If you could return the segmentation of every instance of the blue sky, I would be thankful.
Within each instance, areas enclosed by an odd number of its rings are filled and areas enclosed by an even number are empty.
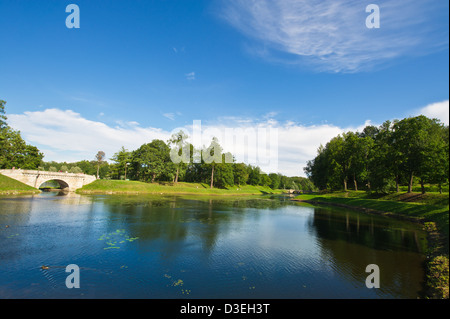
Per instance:
[[[340,132],[363,127],[365,123],[380,124],[386,120],[424,113],[431,116],[448,117],[449,56],[448,45],[448,2],[436,0],[404,1],[371,1],[229,0],[81,1],[0,1],[0,98],[7,101],[6,109],[11,126],[20,130],[27,141],[44,151],[46,160],[70,161],[93,158],[97,149],[105,148],[108,156],[123,145],[131,151],[146,139],[166,137],[173,128],[192,126],[193,120],[200,120],[206,126],[275,125],[283,138],[279,151],[281,172],[290,175],[303,175],[302,168],[307,159],[311,159],[319,145]],[[367,29],[365,8],[370,2],[380,6],[380,29]],[[67,29],[65,7],[72,2],[80,7],[80,29]]]

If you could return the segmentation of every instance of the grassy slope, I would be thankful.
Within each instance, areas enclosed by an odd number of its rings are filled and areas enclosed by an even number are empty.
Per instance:
[[[0,195],[21,194],[26,194],[39,193],[39,190],[18,181],[9,177],[0,174]]]
[[[185,183],[181,182],[177,184],[169,183],[146,183],[135,181],[103,180],[97,180],[81,188],[76,192],[83,194],[108,193],[127,194],[146,194],[187,194],[210,195],[239,195],[260,194],[281,193],[281,190],[273,190],[268,187],[256,186],[236,186],[225,189],[216,188],[210,189],[208,185],[201,183]]]

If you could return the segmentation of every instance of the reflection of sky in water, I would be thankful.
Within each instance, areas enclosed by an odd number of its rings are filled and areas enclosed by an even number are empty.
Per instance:
[[[0,231],[0,265],[5,283],[0,292],[0,297],[14,296],[19,297],[76,297],[75,293],[59,287],[59,280],[64,287],[65,272],[62,268],[39,269],[41,265],[62,266],[73,263],[81,266],[82,276],[83,296],[90,298],[104,297],[161,298],[335,298],[416,297],[423,277],[422,255],[416,252],[424,248],[423,234],[415,225],[381,217],[333,209],[315,208],[277,199],[256,199],[141,196],[86,196],[74,195],[63,197],[43,193],[41,196],[0,199],[0,227],[11,226]],[[372,263],[379,264],[381,271],[382,288],[376,291],[365,288],[365,267]]]

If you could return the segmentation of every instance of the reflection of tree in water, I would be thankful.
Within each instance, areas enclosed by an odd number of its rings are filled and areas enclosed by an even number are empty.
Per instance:
[[[263,208],[274,209],[290,203],[288,201],[278,200],[262,197],[228,198],[199,196],[195,197],[189,196],[153,196],[115,196],[96,198],[106,206],[106,210],[113,215],[108,220],[114,220],[119,216],[131,220],[127,224],[131,235],[139,238],[138,244],[151,241],[163,245],[160,249],[166,257],[176,255],[188,245],[198,244],[199,239],[204,252],[211,252],[215,246],[219,235],[227,232],[229,228],[243,221],[245,217],[242,213],[248,208]],[[142,245],[142,249],[150,246]],[[110,225],[112,230],[116,226]]]
[[[22,248],[26,244],[26,240],[24,236],[22,227],[16,227],[19,225],[27,224],[30,218],[30,212],[32,208],[32,202],[28,199],[33,197],[31,196],[25,196],[22,198],[1,198],[0,201],[1,208],[0,217],[0,260],[4,261],[13,260],[20,256]]]
[[[424,252],[426,246],[425,233],[416,226],[408,222],[399,221],[394,219],[346,210],[315,208],[314,218],[310,220],[310,229],[315,231],[319,237],[331,240],[341,240],[347,242],[358,244],[374,249],[381,250],[396,250],[416,252]]]
[[[356,282],[361,287],[365,287],[365,279],[368,275],[365,271],[366,266],[370,264],[376,264],[380,267],[381,289],[384,293],[389,293],[394,297],[399,295],[417,297],[423,288],[420,284],[424,279],[423,264],[426,247],[425,233],[415,225],[390,218],[375,216],[357,212],[338,209],[331,209],[316,208],[314,216],[309,223],[310,231],[315,233],[321,252],[323,263],[328,265],[338,274]]]

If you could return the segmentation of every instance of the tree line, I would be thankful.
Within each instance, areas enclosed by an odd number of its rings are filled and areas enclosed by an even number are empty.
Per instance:
[[[175,134],[166,142],[157,139],[142,145],[134,151],[128,151],[123,147],[111,157],[112,163],[110,167],[110,177],[114,179],[128,179],[146,182],[154,182],[165,181],[176,183],[180,181],[196,183],[207,183],[211,188],[216,187],[222,188],[232,186],[254,185],[267,186],[273,189],[290,189],[306,191],[311,191],[316,189],[309,179],[302,177],[290,177],[277,173],[266,174],[257,166],[236,162],[235,157],[230,153],[224,153],[222,148],[217,139],[213,138],[209,146],[198,150],[191,144],[186,142],[188,136],[181,131]],[[184,157],[182,161],[174,161],[174,158],[180,158]]]
[[[420,184],[422,193],[425,193],[425,183],[438,184],[441,192],[443,184],[448,184],[449,172],[449,127],[444,125],[437,119],[431,119],[421,115],[420,116],[405,118],[401,120],[387,121],[379,126],[366,126],[362,132],[354,132],[350,131],[339,135],[330,140],[325,146],[320,146],[314,159],[308,161],[304,171],[314,184],[320,189],[335,190],[352,188],[356,190],[361,189],[384,193],[395,191],[400,192],[400,185],[407,185],[408,194],[412,192],[413,185],[416,181]]]

